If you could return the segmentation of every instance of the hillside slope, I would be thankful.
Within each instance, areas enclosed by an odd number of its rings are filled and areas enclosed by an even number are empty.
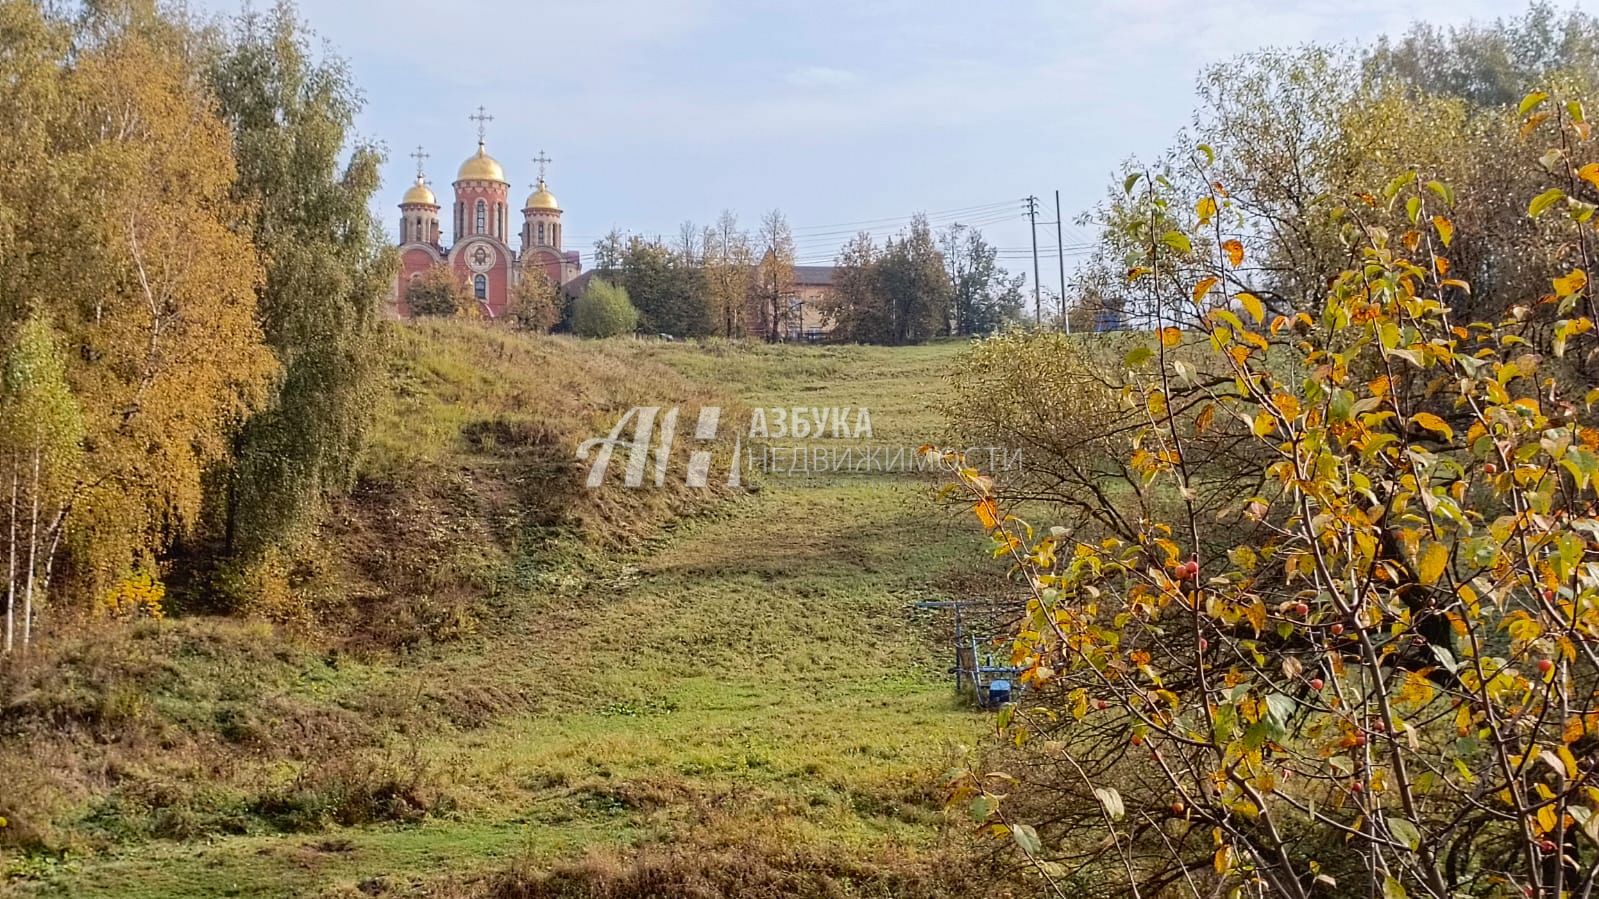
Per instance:
[[[755,493],[676,489],[583,491],[572,449],[635,404],[757,406],[870,406],[877,440],[912,445],[933,436],[925,395],[950,352],[576,343],[445,324],[399,334],[392,395],[360,487],[340,512],[304,590],[317,593],[309,632],[194,616],[107,630],[5,673],[0,768],[8,773],[6,865],[10,889],[30,896],[537,895],[964,895],[972,864],[953,860],[969,848],[945,831],[939,778],[983,724],[951,698],[932,624],[910,613],[913,600],[943,594],[977,558],[974,535],[937,519],[915,477],[883,473],[761,480]]]

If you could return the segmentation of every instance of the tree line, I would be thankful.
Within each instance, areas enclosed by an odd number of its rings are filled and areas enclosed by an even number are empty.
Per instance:
[[[795,324],[795,240],[782,212],[767,212],[753,236],[740,230],[735,214],[725,211],[714,226],[700,228],[685,222],[675,242],[609,233],[596,244],[596,274],[623,287],[640,311],[641,328],[681,336],[754,337],[776,341]],[[997,265],[997,251],[976,228],[957,224],[936,235],[921,214],[879,248],[866,231],[843,245],[833,267],[830,286],[817,310],[832,340],[895,345],[917,343],[937,337],[988,334],[1020,316],[1022,277],[1010,277]]]
[[[360,96],[343,62],[311,53],[308,34],[287,5],[222,21],[204,21],[144,0],[107,0],[73,8],[0,0],[0,153],[8,162],[0,173],[0,483],[6,539],[5,651],[37,641],[46,614],[127,609],[127,595],[147,596],[154,581],[182,582],[223,608],[247,604],[262,571],[280,571],[315,527],[326,499],[347,485],[367,428],[377,361],[378,302],[393,278],[392,252],[367,206],[379,185],[380,152],[352,132]]]
[[[741,228],[736,214],[725,210],[710,227],[685,222],[674,239],[626,235],[614,229],[596,242],[591,278],[583,291],[570,296],[541,276],[524,277],[514,290],[510,315],[519,326],[535,331],[564,330],[595,338],[633,332],[688,338],[713,337],[783,340],[802,325],[802,306],[798,302],[795,239],[782,211],[768,211],[753,234]],[[1021,317],[1023,276],[1011,276],[998,266],[996,249],[974,228],[956,223],[935,234],[924,216],[916,216],[906,228],[879,245],[864,231],[842,247],[833,267],[830,289],[814,310],[834,341],[898,345],[917,343],[938,337],[979,335],[993,332]],[[475,307],[447,268],[441,267],[417,280],[408,290],[409,307],[422,315],[471,315]]]

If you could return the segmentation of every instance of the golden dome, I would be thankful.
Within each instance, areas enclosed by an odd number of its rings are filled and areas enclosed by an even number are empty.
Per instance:
[[[416,181],[404,194],[401,201],[401,205],[407,205],[420,204],[438,206],[435,194],[426,184],[423,178],[420,174]]]
[[[497,161],[487,154],[483,143],[480,141],[476,154],[464,162],[458,170],[457,181],[480,180],[508,183],[505,178],[503,169]]]
[[[524,209],[531,209],[559,211],[558,201],[553,194],[549,192],[544,180],[540,178],[533,193],[528,196]]]

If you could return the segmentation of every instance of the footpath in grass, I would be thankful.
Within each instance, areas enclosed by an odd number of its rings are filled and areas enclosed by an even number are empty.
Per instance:
[[[70,865],[32,888],[42,896],[413,895],[518,862],[538,866],[604,847],[671,845],[738,846],[747,833],[861,861],[935,851],[947,835],[938,792],[943,772],[979,739],[986,721],[952,696],[937,621],[912,609],[918,599],[939,598],[982,562],[976,535],[932,508],[928,483],[911,473],[763,478],[759,490],[678,526],[664,536],[583,564],[580,583],[501,599],[485,640],[411,664],[373,672],[360,689],[402,697],[450,683],[533,694],[533,711],[484,724],[394,736],[396,763],[424,769],[450,799],[446,807],[417,824],[346,827],[312,833],[212,837],[196,842],[151,841]],[[938,437],[930,400],[952,347],[903,350],[677,347],[644,344],[635,351],[736,394],[750,407],[867,407],[876,444],[911,447]]]

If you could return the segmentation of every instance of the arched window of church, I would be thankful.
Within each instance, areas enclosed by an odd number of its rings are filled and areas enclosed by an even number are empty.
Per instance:
[[[484,233],[487,228],[487,207],[486,202],[480,199],[476,202],[475,221],[475,233]]]
[[[485,275],[479,274],[474,277],[474,295],[477,300],[487,300],[487,283]]]
[[[545,237],[546,231],[545,224],[541,222],[537,226],[537,241],[539,245],[545,245]]]

